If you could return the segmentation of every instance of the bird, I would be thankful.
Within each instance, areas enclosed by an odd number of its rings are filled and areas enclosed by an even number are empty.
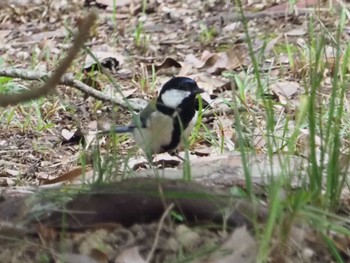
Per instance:
[[[157,98],[149,102],[145,108],[138,114],[134,114],[133,121],[127,126],[116,127],[108,131],[103,131],[104,134],[109,133],[132,133],[136,143],[145,153],[148,158],[156,154],[167,152],[176,155],[176,150],[190,135],[197,121],[198,113],[196,110],[197,95],[205,91],[198,87],[197,83],[192,79],[187,77],[173,77],[163,85]]]

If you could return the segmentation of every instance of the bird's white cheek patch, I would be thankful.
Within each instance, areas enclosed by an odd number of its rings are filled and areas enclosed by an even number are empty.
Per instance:
[[[191,93],[188,91],[179,90],[175,89],[171,89],[173,90],[168,90],[162,94],[161,98],[165,106],[166,105],[168,107],[175,108],[173,109],[177,108],[186,97],[190,96]]]

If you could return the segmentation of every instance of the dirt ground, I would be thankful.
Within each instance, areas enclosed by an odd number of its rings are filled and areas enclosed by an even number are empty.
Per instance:
[[[152,1],[125,0],[116,2],[114,7],[113,1],[52,1],[48,0],[32,1],[7,1],[0,5],[0,68],[22,68],[36,72],[51,72],[70,45],[71,37],[84,14],[93,9],[98,13],[98,20],[86,45],[100,62],[107,65],[109,71],[125,96],[141,108],[157,91],[166,80],[175,75],[188,76],[196,80],[199,86],[205,89],[204,102],[211,105],[203,120],[209,130],[196,137],[191,146],[191,158],[220,155],[222,148],[227,152],[235,149],[236,137],[232,125],[235,116],[225,102],[233,100],[232,90],[239,90],[233,74],[248,82],[246,87],[256,90],[246,77],[252,73],[252,63],[247,45],[248,39],[237,3],[222,0]],[[149,224],[137,224],[128,228],[116,225],[77,232],[56,232],[51,229],[40,229],[33,235],[24,235],[21,229],[18,234],[13,227],[0,222],[0,230],[9,228],[9,235],[1,234],[0,245],[0,262],[204,262],[258,262],[258,242],[250,230],[243,226],[230,231],[176,223],[172,220],[163,219]],[[89,135],[105,124],[122,125],[130,121],[131,115],[128,110],[107,100],[102,101],[73,87],[60,85],[54,94],[33,102],[0,110],[0,187],[4,190],[21,188],[20,196],[26,188],[31,191],[46,180],[54,179],[84,165],[96,168],[95,149],[91,144]],[[286,47],[286,41],[296,49],[308,41],[307,17],[318,17],[320,23],[329,30],[335,32],[338,19],[337,12],[330,11],[328,3],[322,3],[322,11],[318,12],[320,3],[310,0],[297,2],[297,12],[289,13],[289,6],[287,2],[246,1],[242,5],[254,54],[258,55],[263,50],[261,73],[271,84],[265,94],[282,103],[284,99],[292,103],[282,113],[293,114],[300,94],[304,92],[301,80],[307,71],[300,57],[296,57],[294,69],[289,62]],[[271,244],[271,262],[333,262],[316,233],[302,225],[295,228],[291,238],[286,244]],[[122,98],[103,72],[87,70],[96,62],[85,52],[81,52],[69,70],[77,79],[108,95]],[[110,148],[107,139],[102,139],[99,150],[105,158],[100,163],[124,161],[128,156],[131,167],[143,167],[144,161],[129,137],[123,137]],[[262,124],[264,114],[259,112],[262,106],[257,103],[248,91],[242,118],[251,129],[247,134],[249,146],[263,153],[266,144],[256,122]],[[39,81],[16,79],[8,88],[16,92],[38,85]],[[165,159],[169,166],[174,166],[173,157],[159,157]],[[247,111],[256,112],[255,120],[245,115]],[[329,45],[328,58],[334,58],[334,50]],[[282,255],[278,249],[287,245],[286,254]],[[349,35],[344,33],[343,40],[348,41]],[[222,254],[229,247],[234,251]],[[326,82],[324,90],[326,95],[328,86]],[[344,245],[344,254],[349,255]],[[340,240],[347,244],[346,238]],[[224,138],[221,145],[220,137]]]

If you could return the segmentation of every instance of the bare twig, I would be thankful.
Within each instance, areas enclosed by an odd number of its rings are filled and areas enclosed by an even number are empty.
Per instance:
[[[246,20],[250,20],[268,17],[273,18],[289,17],[294,16],[301,16],[309,14],[313,12],[315,10],[308,8],[304,8],[306,9],[298,9],[298,12],[278,11],[264,11],[253,13],[255,12],[249,12],[244,14],[244,16]],[[229,22],[233,22],[242,21],[243,17],[240,13],[231,13],[227,14],[224,14],[219,16],[215,16],[208,19],[208,21],[212,22],[223,19],[224,21]]]
[[[173,208],[174,206],[173,202],[172,204],[170,204],[164,212],[160,220],[158,225],[156,234],[154,242],[150,252],[149,253],[147,257],[146,262],[150,262],[153,256],[155,250],[158,244],[160,233],[161,230],[163,226],[165,220],[168,215]]]
[[[58,83],[59,84],[73,87],[97,99],[104,101],[113,103],[126,109],[130,109],[129,104],[133,110],[141,110],[142,108],[141,106],[134,103],[127,103],[123,100],[118,98],[107,95],[91,87],[76,79],[69,73],[63,75]],[[42,80],[44,81],[49,78],[49,73],[45,72],[40,72],[24,69],[4,68],[0,68],[0,76],[15,78],[19,78],[25,80]]]
[[[48,78],[44,84],[39,88],[29,90],[29,91],[18,94],[12,94],[0,95],[0,106],[5,107],[10,105],[14,105],[31,100],[36,99],[42,96],[47,95],[50,91],[54,89],[56,85],[60,83],[61,78],[67,70],[84,43],[87,39],[89,35],[89,31],[97,17],[95,13],[89,13],[84,19],[79,27],[79,30],[77,34],[74,39],[72,47],[68,51],[65,57],[60,61],[59,65],[52,75]]]

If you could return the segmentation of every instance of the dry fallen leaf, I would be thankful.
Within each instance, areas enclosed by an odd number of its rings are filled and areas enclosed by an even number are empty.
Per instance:
[[[310,146],[310,134],[309,130],[305,128],[306,129],[300,129],[300,134],[297,139],[297,143],[296,146],[299,153],[303,156],[309,158],[311,153]],[[316,158],[320,167],[321,165],[325,165],[327,164],[329,160],[329,156],[327,153],[323,153],[322,149],[322,145],[324,145],[324,143],[321,137],[317,135],[316,135],[314,139],[315,141],[315,148]],[[323,160],[323,164],[319,163]]]
[[[305,29],[301,28],[295,28],[297,29],[293,29],[285,33],[285,35],[290,36],[303,36],[308,32]]]
[[[203,69],[212,74],[216,75],[220,75],[222,71],[227,70],[233,70],[238,68],[247,64],[248,52],[247,48],[245,44],[239,44],[234,46],[226,52],[220,52],[212,54],[213,53],[203,52],[201,59],[197,59],[194,55],[190,54],[186,56],[184,64],[189,64],[198,69]]]
[[[94,259],[96,262],[101,263],[107,263],[109,262],[108,257],[108,255],[104,252],[99,249],[93,248],[90,252],[90,257]]]
[[[170,57],[166,57],[160,64],[157,64],[147,65],[147,69],[148,71],[152,71],[153,66],[155,70],[157,72],[161,69],[166,69],[172,67],[181,68],[181,64],[174,59]]]
[[[271,85],[270,90],[276,95],[277,95],[281,103],[285,103],[295,96],[301,88],[299,83],[298,82],[284,81],[280,81]]]
[[[223,140],[224,147],[229,151],[233,151],[235,149],[235,145],[231,138],[233,138],[235,133],[233,127],[233,122],[234,122],[232,117],[220,116],[221,117],[217,117],[214,121],[213,128],[215,131],[219,140],[222,141]],[[219,141],[219,145],[221,146],[223,144]]]
[[[221,247],[218,252],[213,255],[211,261],[207,262],[224,263],[252,263],[256,262],[258,253],[258,245],[256,241],[247,230],[246,226],[244,226],[234,230],[234,231],[225,243]]]
[[[69,171],[69,172],[64,173],[53,179],[43,180],[42,179],[42,184],[46,185],[48,184],[52,184],[61,182],[72,181],[76,179],[82,175],[83,173],[83,169],[80,167],[78,167],[74,169]]]
[[[196,80],[198,86],[205,90],[206,92],[201,94],[201,97],[205,99],[205,100],[210,99],[206,102],[210,103],[212,102],[210,98],[205,97],[206,95],[210,95],[216,92],[223,87],[230,84],[230,82],[226,79],[225,79],[218,77],[213,76],[208,73],[204,72],[203,72],[196,74],[188,76]]]
[[[195,68],[199,68],[203,67],[203,66],[205,62],[206,61],[202,61],[202,60],[197,58],[196,56],[192,54],[188,54],[185,58],[184,62],[185,64],[189,64],[195,67]]]
[[[241,44],[240,45],[236,45],[229,50],[225,52],[220,52],[213,55],[208,58],[205,62],[205,63],[201,68],[206,70],[210,73],[215,75],[219,75],[222,71],[227,70],[233,70],[238,68],[239,67],[246,65],[246,61],[248,53],[247,47],[245,45]]]

